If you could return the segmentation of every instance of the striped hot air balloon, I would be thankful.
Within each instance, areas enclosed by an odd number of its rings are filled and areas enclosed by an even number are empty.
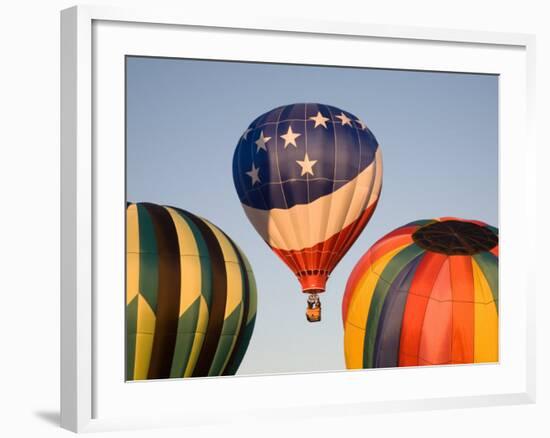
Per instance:
[[[488,362],[498,362],[498,229],[478,221],[468,221],[453,217],[413,222],[391,232],[374,244],[357,264],[348,280],[342,306],[345,335],[344,339],[346,364],[349,369]]]
[[[368,222],[377,204],[382,184],[382,166],[381,153],[376,139],[365,123],[351,113],[332,106],[313,103],[300,103],[276,108],[260,116],[249,125],[238,142],[233,159],[233,178],[238,195],[247,216],[257,232],[298,278],[303,292],[312,294],[307,303],[321,311],[317,293],[324,292],[329,275],[357,238]],[[319,320],[321,315],[308,314],[308,320]]]
[[[246,257],[233,241],[217,227],[206,220],[174,207],[166,207],[148,203],[128,204],[127,216],[126,355],[126,379],[132,380],[229,375],[235,375],[247,349],[254,327],[256,312],[256,287],[253,273]]]

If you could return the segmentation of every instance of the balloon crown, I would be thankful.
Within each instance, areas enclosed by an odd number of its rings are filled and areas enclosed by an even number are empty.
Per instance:
[[[471,222],[454,220],[447,220],[436,222],[422,227],[413,233],[412,238],[417,245],[427,250],[448,255],[471,255],[490,250],[498,244],[498,236],[488,228]]]

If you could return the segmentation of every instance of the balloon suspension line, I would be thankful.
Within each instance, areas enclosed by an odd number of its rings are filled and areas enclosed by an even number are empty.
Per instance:
[[[321,319],[321,304],[318,293],[310,293],[307,300],[306,317],[309,322],[319,322]]]

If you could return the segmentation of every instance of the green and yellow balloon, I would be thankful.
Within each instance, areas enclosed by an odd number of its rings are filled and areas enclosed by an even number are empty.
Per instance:
[[[255,279],[247,258],[234,242],[220,229],[206,220],[181,209],[148,203],[130,203],[127,207],[127,237],[126,332],[126,380],[132,380],[233,375],[237,372],[249,344],[255,323],[257,298]]]

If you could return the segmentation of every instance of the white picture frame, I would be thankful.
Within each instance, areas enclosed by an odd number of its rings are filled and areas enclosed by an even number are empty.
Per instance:
[[[536,230],[534,110],[534,36],[528,35],[346,23],[248,17],[234,18],[190,15],[182,11],[134,10],[79,5],[61,12],[61,418],[61,426],[75,432],[217,423],[295,417],[296,408],[314,408],[315,415],[335,415],[408,410],[529,403],[535,400],[535,269],[520,255],[534,251]],[[499,74],[500,256],[501,303],[500,318],[500,360],[498,364],[285,375],[206,379],[174,380],[144,384],[123,383],[122,372],[123,350],[112,360],[123,341],[115,322],[123,310],[123,267],[119,274],[124,237],[118,209],[124,184],[123,99],[123,63],[125,54],[137,55],[281,62]],[[311,41],[320,41],[343,49],[330,53],[312,50]],[[283,48],[290,43],[310,49],[307,59]],[[347,47],[367,49],[372,56],[367,60],[360,56],[352,59]],[[309,389],[322,384],[323,394],[313,399],[307,396]],[[262,40],[263,55],[255,49]],[[176,407],[172,400],[180,394]],[[187,397],[181,397],[182,384]],[[527,225],[528,233],[519,230]]]

